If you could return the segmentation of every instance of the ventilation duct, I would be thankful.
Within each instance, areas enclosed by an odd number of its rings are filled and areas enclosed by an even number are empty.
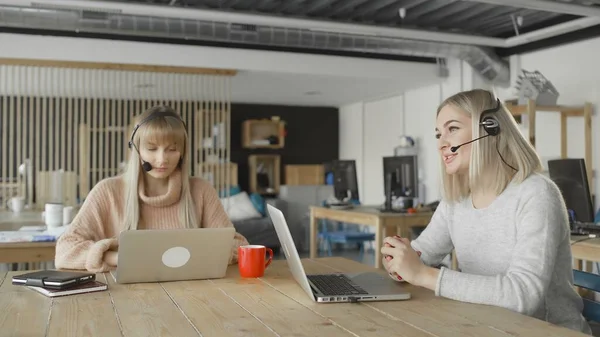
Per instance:
[[[340,51],[440,58],[457,58],[465,61],[473,67],[482,77],[498,86],[508,87],[510,80],[509,64],[494,54],[491,48],[461,44],[375,36],[353,32],[326,30],[290,28],[231,22],[222,22],[141,15],[123,14],[116,10],[77,9],[58,6],[38,6],[32,7],[0,6],[0,25],[6,27],[39,29],[120,35],[155,37],[221,42],[253,45]]]

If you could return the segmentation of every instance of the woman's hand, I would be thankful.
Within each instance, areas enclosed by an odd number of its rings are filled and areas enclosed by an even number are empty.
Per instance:
[[[410,241],[406,238],[392,237],[388,237],[384,239],[384,247],[381,248],[381,252],[384,256],[384,268],[390,273],[394,273],[400,276],[399,280],[403,279],[412,284],[418,284],[418,278],[426,267],[421,261],[419,252],[414,251],[410,245]]]
[[[118,252],[116,251],[108,250],[110,251],[106,251],[104,255],[104,260],[108,265],[112,267],[116,267],[118,262]]]

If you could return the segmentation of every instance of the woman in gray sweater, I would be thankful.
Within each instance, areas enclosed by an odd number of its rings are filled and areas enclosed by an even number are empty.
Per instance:
[[[567,210],[559,189],[552,181],[541,174],[542,166],[538,155],[528,141],[523,137],[510,113],[490,91],[473,90],[459,93],[446,99],[438,108],[435,133],[441,158],[443,197],[429,224],[415,241],[387,237],[381,251],[384,256],[383,265],[392,276],[400,275],[406,282],[433,290],[436,295],[460,301],[499,306],[575,330],[591,334],[590,327],[581,314],[583,306],[582,300],[573,287],[573,271]],[[455,248],[460,271],[435,267]]]

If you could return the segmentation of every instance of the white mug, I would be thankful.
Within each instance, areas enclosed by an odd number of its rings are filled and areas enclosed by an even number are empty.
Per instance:
[[[12,211],[16,213],[23,211],[25,204],[25,198],[23,197],[12,197],[14,198],[10,198],[7,202],[7,207]]]
[[[45,210],[43,214],[44,219],[45,223],[48,227],[57,227],[63,225],[63,211],[64,207],[63,204],[57,203],[45,203]]]
[[[72,206],[65,206],[63,210],[63,225],[68,225],[72,222],[74,215],[74,207]]]

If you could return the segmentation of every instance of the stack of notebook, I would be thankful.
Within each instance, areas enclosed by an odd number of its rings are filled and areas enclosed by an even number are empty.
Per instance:
[[[13,285],[25,286],[46,296],[51,297],[65,296],[69,295],[107,290],[107,285],[96,280],[94,273],[87,273],[52,270],[45,270],[43,271],[32,272],[13,276],[12,281]]]

